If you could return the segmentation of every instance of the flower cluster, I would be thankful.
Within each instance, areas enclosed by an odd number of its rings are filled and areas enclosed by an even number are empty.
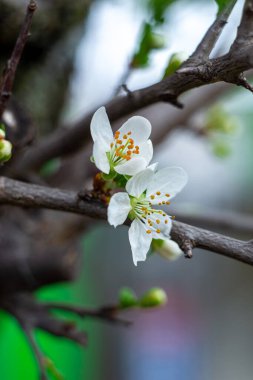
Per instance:
[[[184,170],[178,167],[166,167],[157,171],[157,164],[149,165],[153,155],[152,143],[149,139],[151,131],[151,123],[143,117],[135,116],[131,118],[113,135],[108,117],[103,106],[95,112],[91,122],[91,134],[94,142],[93,153],[93,161],[98,168],[116,182],[122,184],[122,176],[125,180],[125,192],[118,192],[111,196],[108,208],[108,222],[115,227],[124,223],[128,217],[132,221],[129,231],[129,239],[135,266],[138,261],[144,261],[151,245],[165,257],[168,251],[167,257],[175,257],[180,255],[181,251],[177,244],[169,244],[170,232],[172,224],[171,219],[162,209],[152,207],[169,205],[171,200],[185,185],[187,181],[187,176]]]

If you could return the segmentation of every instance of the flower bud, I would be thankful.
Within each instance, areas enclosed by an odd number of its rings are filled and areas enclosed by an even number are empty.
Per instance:
[[[173,261],[179,258],[183,253],[178,244],[174,241],[169,239],[165,240],[157,239],[153,239],[152,244],[152,250],[159,254],[163,257],[169,260]]]
[[[136,306],[138,302],[135,294],[132,289],[128,288],[125,287],[120,290],[119,297],[119,304],[121,308],[128,308]]]
[[[139,303],[140,307],[155,307],[165,305],[167,302],[167,296],[164,290],[160,288],[152,288],[140,299]]]
[[[2,139],[4,140],[0,140],[0,162],[4,162],[8,161],[11,157],[12,149],[12,145],[9,141]]]
[[[152,33],[150,37],[150,48],[153,49],[160,49],[165,48],[166,44],[166,41],[164,36],[160,34],[156,33]]]

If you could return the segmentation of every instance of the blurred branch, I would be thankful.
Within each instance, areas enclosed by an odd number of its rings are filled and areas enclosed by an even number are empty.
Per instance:
[[[64,211],[71,212],[101,219],[106,219],[107,215],[106,207],[98,201],[80,199],[76,192],[57,189],[28,184],[2,177],[0,179],[0,203],[26,207],[45,208]],[[243,241],[224,236],[220,234],[189,225],[174,221],[171,236],[189,256],[193,248],[201,248],[239,260],[239,261],[253,265],[253,240],[249,241]]]
[[[14,48],[11,57],[8,62],[1,81],[0,94],[0,119],[6,107],[8,101],[11,95],[15,77],[17,68],[19,63],[25,46],[29,36],[29,32],[32,20],[33,15],[37,7],[35,0],[30,0],[27,10],[26,15]]]
[[[240,46],[240,49],[230,49],[229,53],[217,58],[211,59],[207,59],[200,64],[189,64],[188,59],[183,67],[167,78],[149,87],[131,92],[131,94],[124,97],[117,97],[105,105],[109,116],[112,122],[135,111],[160,101],[164,101],[172,104],[181,107],[178,98],[182,93],[194,88],[213,83],[223,81],[247,87],[243,78],[243,72],[253,67],[253,44],[249,43],[245,39],[245,43]],[[94,110],[75,124],[68,128],[59,128],[52,134],[40,141],[36,146],[32,147],[18,164],[15,169],[17,173],[27,170],[39,168],[43,163],[52,158],[73,153],[82,147],[89,138],[89,126]],[[213,40],[208,33],[208,39],[214,43],[218,37],[218,35],[215,28]],[[209,51],[209,48],[204,51]]]
[[[48,378],[46,372],[46,358],[42,353],[38,345],[33,336],[34,332],[37,328],[41,329],[53,335],[69,339],[85,347],[87,343],[87,337],[85,332],[78,329],[75,322],[62,320],[50,313],[53,309],[65,311],[69,312],[83,318],[86,317],[98,318],[103,320],[128,326],[131,323],[118,318],[117,315],[120,311],[120,307],[116,305],[103,307],[96,309],[90,309],[69,305],[53,303],[39,303],[32,294],[21,293],[15,293],[5,298],[0,300],[0,307],[5,310],[16,318],[24,332],[31,347],[37,362],[39,370],[39,376],[40,380],[45,380]]]

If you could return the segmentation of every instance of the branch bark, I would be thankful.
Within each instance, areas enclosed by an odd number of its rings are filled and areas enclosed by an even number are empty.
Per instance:
[[[2,78],[0,90],[0,119],[4,111],[11,95],[15,77],[17,68],[19,64],[23,51],[29,36],[29,32],[32,20],[33,15],[37,7],[35,0],[30,0],[27,10],[26,15],[14,48],[10,59],[8,62]]]
[[[95,218],[106,219],[107,215],[106,207],[100,203],[96,201],[80,199],[75,191],[60,190],[60,189],[28,184],[3,177],[0,177],[0,203],[24,207],[43,208],[72,212],[77,214],[81,214]],[[189,225],[174,221],[171,234],[172,238],[178,243],[183,250],[189,252],[191,248],[201,248],[213,252],[253,265],[253,240],[249,241],[243,241],[235,239],[213,232]]]
[[[192,65],[192,59],[186,61],[182,68],[169,77],[149,87],[131,92],[131,96],[119,97],[115,98],[105,105],[109,116],[112,122],[135,111],[161,101],[165,101],[174,105],[179,105],[178,100],[179,96],[190,89],[199,87],[204,85],[223,81],[239,85],[251,90],[251,87],[246,84],[243,76],[243,72],[253,67],[253,42],[242,44],[238,50],[236,49],[236,39],[228,54],[222,56],[214,59],[207,59],[200,63]],[[59,128],[52,134],[42,140],[37,145],[30,149],[16,167],[16,174],[38,168],[49,159],[70,154],[75,152],[81,148],[89,138],[89,129],[90,121],[94,111],[92,111],[77,123],[67,128]],[[234,1],[232,0],[223,17],[219,16],[209,30],[194,54],[205,56],[210,53],[224,25],[224,20],[227,18],[233,7]],[[241,25],[244,25],[246,19],[243,13]],[[247,28],[252,27],[247,20]],[[237,38],[240,39],[241,33],[238,32]],[[251,4],[252,0],[247,2]]]

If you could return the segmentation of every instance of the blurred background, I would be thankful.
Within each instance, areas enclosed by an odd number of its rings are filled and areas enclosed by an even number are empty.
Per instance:
[[[82,252],[82,265],[76,283],[56,285],[40,290],[37,296],[43,300],[66,301],[88,306],[97,306],[116,302],[119,289],[124,286],[132,287],[139,296],[153,286],[164,287],[168,296],[168,305],[158,310],[127,312],[124,317],[135,322],[131,327],[125,328],[95,321],[79,322],[88,333],[90,342],[84,350],[72,343],[38,332],[37,338],[43,350],[67,380],[91,379],[152,380],[227,380],[251,380],[253,371],[252,353],[253,347],[253,275],[251,267],[215,254],[195,249],[192,261],[181,258],[175,262],[169,262],[154,254],[146,262],[133,266],[126,226],[115,230],[104,223],[96,223],[92,220],[81,238]],[[69,125],[93,109],[105,103],[118,92],[123,93],[118,87],[124,82],[132,90],[147,86],[160,80],[173,69],[172,55],[177,58],[187,57],[193,51],[217,13],[217,4],[212,0],[199,1],[103,0],[76,0],[71,2],[65,1],[38,1],[39,8],[34,19],[34,29],[17,78],[16,95],[40,128],[38,135],[49,133],[59,122]],[[186,105],[183,111],[166,104],[158,104],[137,113],[151,120],[153,127],[153,137],[156,142],[154,161],[159,161],[161,167],[169,165],[182,166],[189,174],[189,181],[185,189],[175,200],[168,211],[180,220],[180,215],[208,215],[210,211],[219,213],[235,211],[253,215],[253,171],[252,93],[231,85],[217,84],[190,91],[179,99]],[[30,348],[16,322],[3,312],[0,321],[0,379],[36,379],[37,371]],[[26,1],[1,0],[1,59],[3,64],[15,39]],[[243,3],[239,0],[214,52],[213,56],[226,52],[235,35]],[[223,229],[214,223],[210,229],[242,239],[251,239],[253,233]],[[149,25],[155,41],[152,48],[145,48],[148,31]],[[61,163],[55,161],[43,169],[50,172]],[[84,155],[83,168],[85,172],[87,163]]]

